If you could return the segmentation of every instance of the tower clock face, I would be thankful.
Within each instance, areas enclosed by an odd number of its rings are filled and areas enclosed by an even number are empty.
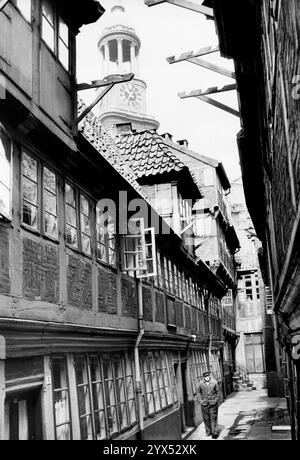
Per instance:
[[[122,85],[120,89],[120,95],[122,99],[123,103],[136,107],[140,105],[141,103],[142,97],[139,88],[132,84],[128,84],[126,85]]]

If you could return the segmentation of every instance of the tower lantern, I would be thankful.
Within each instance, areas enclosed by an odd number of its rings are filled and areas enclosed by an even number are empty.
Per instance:
[[[98,42],[98,47],[100,54],[100,78],[104,78],[110,75],[134,73],[135,77],[132,81],[115,87],[108,93],[99,106],[99,117],[104,126],[110,129],[112,134],[116,134],[116,125],[124,123],[131,123],[133,129],[140,131],[148,129],[157,129],[160,123],[146,113],[146,92],[147,84],[140,78],[139,71],[139,56],[141,45],[141,41],[137,34],[130,18],[126,11],[123,0],[117,0],[108,14],[107,18],[103,17],[105,22],[103,31]]]

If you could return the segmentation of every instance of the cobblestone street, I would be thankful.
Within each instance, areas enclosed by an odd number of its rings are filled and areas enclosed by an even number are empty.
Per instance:
[[[218,440],[291,440],[290,425],[285,398],[268,398],[266,390],[253,390],[255,391],[234,392],[219,406],[218,427],[219,434]],[[212,440],[212,437],[206,437],[204,423],[201,423],[193,433],[189,436],[188,440]]]

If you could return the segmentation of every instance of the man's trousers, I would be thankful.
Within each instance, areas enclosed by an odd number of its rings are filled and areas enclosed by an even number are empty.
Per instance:
[[[218,408],[218,404],[214,404],[214,405],[201,406],[203,418],[207,435],[217,435],[217,426]]]

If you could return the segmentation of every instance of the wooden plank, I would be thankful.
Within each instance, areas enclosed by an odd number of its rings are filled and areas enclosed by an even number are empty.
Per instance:
[[[114,85],[114,83],[108,85],[97,97],[79,116],[77,119],[77,123],[78,125],[93,108],[112,88]]]
[[[122,75],[111,75],[107,77],[102,80],[97,80],[93,81],[90,83],[86,83],[78,84],[77,87],[77,91],[79,91],[101,87],[106,86],[113,83],[115,84],[120,83],[127,82],[131,81],[134,77],[134,76],[133,72],[128,74]]]
[[[225,92],[234,90],[238,89],[236,84],[229,84],[231,85],[226,85],[222,87],[211,87],[205,90],[200,90],[202,89],[196,90],[191,90],[193,91],[187,93],[183,92],[179,93],[178,94],[180,98],[186,98],[200,96],[204,96],[208,94],[222,93]]]
[[[191,51],[183,53],[177,57],[173,56],[167,57],[166,60],[171,64],[187,60],[196,57],[204,56],[205,55],[214,53],[219,51],[219,46],[218,46],[214,48],[211,46],[207,46],[209,47],[202,48],[195,52]]]
[[[0,11],[2,11],[2,10],[9,2],[9,0],[0,0]]]
[[[145,4],[150,7],[153,6],[163,3],[169,3],[174,5],[180,7],[194,11],[205,15],[211,18],[215,17],[214,16],[213,8],[206,7],[202,5],[192,2],[188,0],[145,0]]]
[[[235,79],[236,77],[235,72],[230,71],[224,68],[214,64],[195,57],[196,58],[188,58],[187,61],[199,66],[200,66],[215,72],[229,77]]]

